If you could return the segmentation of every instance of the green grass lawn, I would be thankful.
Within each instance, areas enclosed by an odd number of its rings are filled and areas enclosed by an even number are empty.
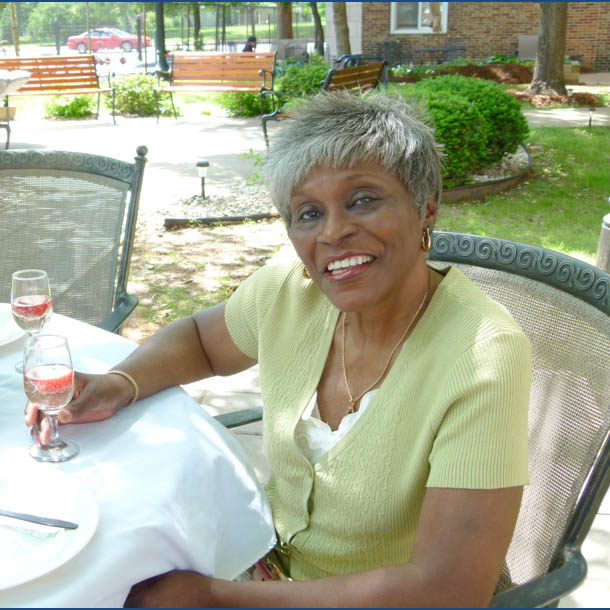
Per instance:
[[[541,128],[532,128],[527,144],[533,161],[533,171],[520,185],[506,192],[482,200],[443,205],[436,224],[437,229],[505,238],[553,249],[589,262],[594,262],[603,216],[610,212],[610,175],[608,171],[610,160],[610,132],[607,127],[579,128]]]

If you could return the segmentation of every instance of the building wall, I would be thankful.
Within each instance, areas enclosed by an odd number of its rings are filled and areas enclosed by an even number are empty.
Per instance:
[[[409,44],[414,49],[442,46],[447,38],[462,38],[466,46],[465,56],[474,60],[480,60],[494,53],[510,56],[514,56],[518,45],[518,34],[538,34],[539,24],[539,6],[537,2],[448,2],[448,31],[444,34],[414,34],[402,35],[390,34],[391,2],[362,2],[362,52],[366,54],[381,55],[384,41],[399,40],[405,48]],[[587,69],[610,70],[610,2],[569,2],[568,7],[568,30],[566,40],[566,55],[582,54],[581,64]]]

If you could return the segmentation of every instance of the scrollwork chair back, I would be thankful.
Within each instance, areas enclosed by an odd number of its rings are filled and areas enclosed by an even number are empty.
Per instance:
[[[137,304],[137,298],[127,293],[127,284],[147,147],[139,146],[134,163],[97,155],[63,151],[13,150],[0,152],[0,273],[3,280],[0,284],[0,301],[10,301],[10,276],[15,270],[27,268],[45,269],[49,274],[55,311],[115,331]]]

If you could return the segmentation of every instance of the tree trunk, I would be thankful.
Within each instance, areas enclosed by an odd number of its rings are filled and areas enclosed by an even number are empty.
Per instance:
[[[247,10],[247,14],[248,14],[251,27],[251,34],[252,36],[256,36],[255,25],[255,6],[248,6],[246,10]]]
[[[15,3],[11,1],[10,5],[11,19],[11,23],[13,42],[15,50],[15,54],[17,57],[20,55],[19,40],[17,25],[17,19],[16,14]]]
[[[192,2],[193,21],[194,33],[193,33],[195,44],[195,48],[200,35],[201,23],[199,4],[198,2]]]
[[[351,54],[351,50],[349,36],[349,30],[347,21],[346,6],[346,2],[332,2],[335,32],[337,45],[337,56],[340,57],[345,54]]]
[[[278,39],[294,39],[292,24],[292,2],[277,2],[277,35]]]
[[[224,52],[226,49],[226,6],[227,5],[223,4],[221,10],[221,48]]]
[[[566,41],[567,13],[568,6],[567,2],[540,2],[540,26],[537,51],[533,79],[527,92],[531,94],[544,94],[567,95],[563,70]]]
[[[313,20],[314,18],[315,34],[315,52],[322,57],[324,57],[324,45],[325,41],[324,36],[324,32],[321,21],[317,6],[317,2],[309,2],[310,6],[312,10]]]
[[[88,48],[90,53],[92,52],[91,33],[90,29],[89,12],[89,3],[85,1],[85,14],[86,26],[88,41]]]

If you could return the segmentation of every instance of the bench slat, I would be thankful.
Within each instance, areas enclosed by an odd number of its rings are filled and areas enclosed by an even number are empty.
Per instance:
[[[230,78],[234,80],[243,80],[260,81],[262,77],[256,72],[214,67],[214,68],[205,70],[195,69],[187,69],[181,72],[179,76],[173,79],[173,84],[184,80],[195,80],[200,79],[211,80],[227,78]]]
[[[169,84],[157,86],[157,90],[165,92],[190,91],[259,91],[264,81],[263,76],[259,74],[259,70],[274,71],[276,53],[201,53],[193,52],[185,53],[177,52],[172,55],[172,65]]]
[[[367,89],[375,88],[378,83],[378,79],[375,77],[368,77],[370,78],[346,79],[338,79],[334,81],[327,87],[327,91],[331,91],[358,88],[366,90]]]
[[[0,69],[12,70],[24,70],[30,72],[31,77],[19,90],[11,95],[29,95],[58,94],[70,92],[87,93],[112,91],[109,87],[100,88],[93,55],[83,55],[81,56],[63,56],[8,58],[0,58]]]
[[[332,91],[346,89],[359,88],[365,90],[371,89],[377,87],[382,75],[384,67],[384,62],[377,62],[379,63],[368,64],[360,66],[355,66],[338,70],[333,73],[325,90]]]

